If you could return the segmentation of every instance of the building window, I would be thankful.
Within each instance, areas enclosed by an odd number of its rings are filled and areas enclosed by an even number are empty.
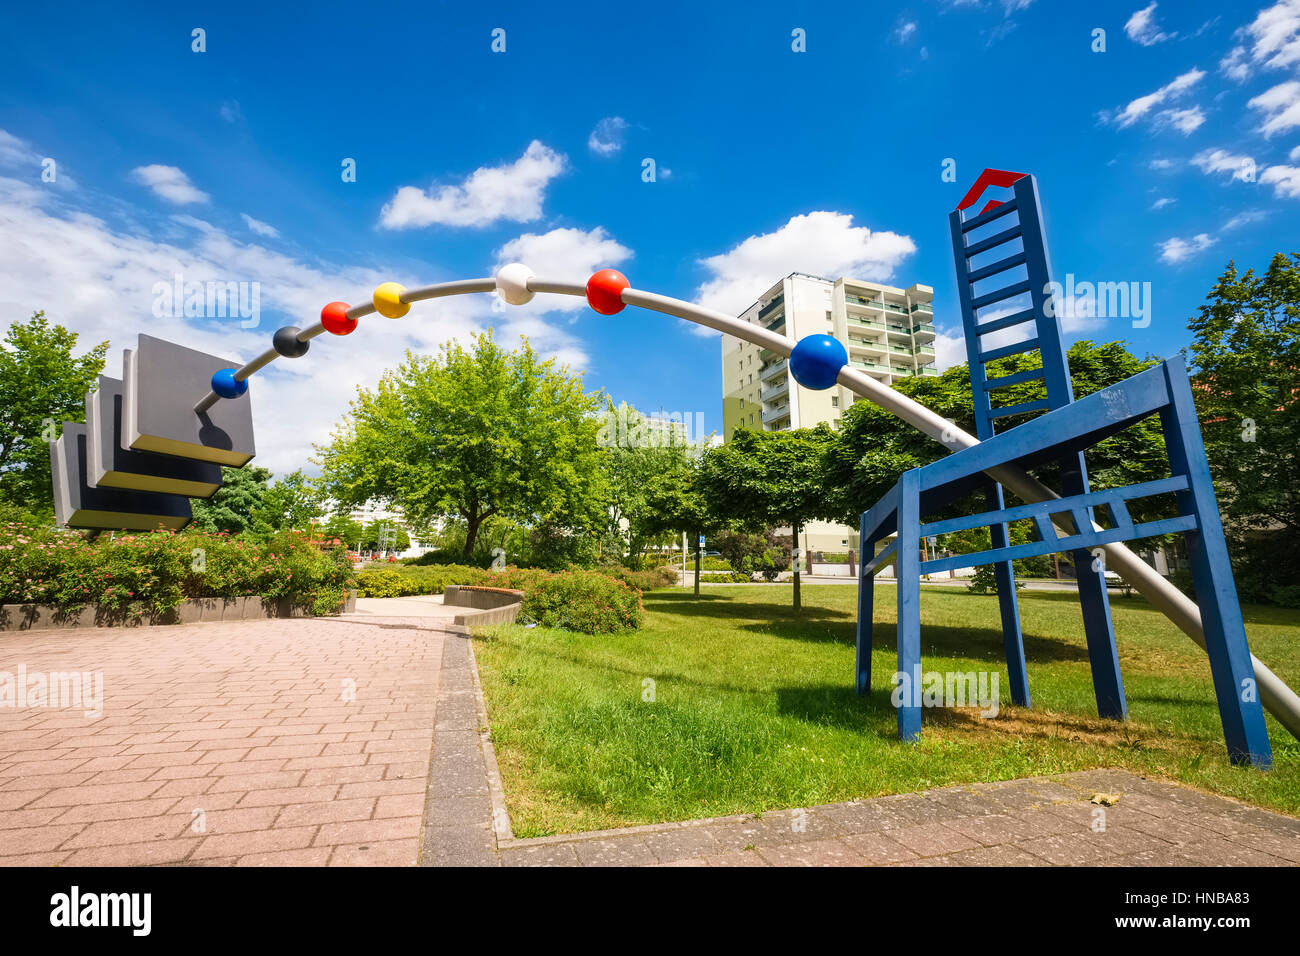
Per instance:
[[[839,396],[831,396],[831,404],[834,409],[839,407]]]
[[[741,397],[740,402],[740,406],[743,410],[745,403],[745,399]]]

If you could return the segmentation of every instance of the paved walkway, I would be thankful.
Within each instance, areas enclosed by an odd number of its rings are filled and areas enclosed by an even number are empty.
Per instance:
[[[342,618],[0,634],[0,865],[847,865],[1300,865],[1300,821],[1185,788],[1110,770],[938,790],[797,810],[527,840],[513,839],[467,635],[416,602],[399,598]],[[64,707],[6,705],[5,674],[23,678],[30,689],[55,672],[102,673],[102,713],[94,714],[94,698]],[[1091,803],[1099,793],[1119,796],[1113,807]]]
[[[0,865],[209,864],[272,865],[413,864],[417,861],[445,630],[418,629],[402,623],[298,619],[131,629],[102,628],[0,634],[0,672],[33,676],[72,671],[102,672],[102,715],[86,716],[85,700],[76,708],[0,707]]]

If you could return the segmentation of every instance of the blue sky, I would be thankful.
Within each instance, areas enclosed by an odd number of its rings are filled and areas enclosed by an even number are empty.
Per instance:
[[[279,324],[311,324],[327,300],[364,301],[379,280],[409,285],[486,275],[516,257],[545,275],[582,282],[595,267],[615,265],[638,287],[737,311],[791,270],[934,286],[944,359],[960,357],[947,215],[984,166],[1032,172],[1040,181],[1057,279],[1151,282],[1152,323],[1136,330],[1128,318],[1072,320],[1070,336],[1127,340],[1136,352],[1165,356],[1187,343],[1186,323],[1229,258],[1260,269],[1274,252],[1293,250],[1300,189],[1300,0],[1256,4],[917,0],[909,4],[450,4],[315,4],[309,12],[235,3],[178,11],[129,2],[54,16],[38,6],[6,6],[0,29],[0,324],[41,309],[95,341],[112,338],[111,373],[140,330],[243,360],[264,349]],[[280,471],[299,465],[339,418],[357,384],[370,385],[403,355],[490,324],[586,371],[586,381],[644,409],[704,413],[706,429],[721,428],[719,341],[674,319],[630,309],[607,318],[568,298],[540,297],[524,309],[495,310],[484,296],[415,307],[404,320],[367,319],[352,337],[318,339],[309,356],[254,380],[260,462]],[[261,322],[154,315],[154,286],[181,271],[186,281],[258,282]],[[505,29],[506,52],[491,52],[492,29]],[[356,160],[356,182],[341,181],[343,159]],[[644,158],[656,160],[657,182],[642,181]],[[205,30],[206,52],[192,51],[192,29]],[[806,53],[791,50],[794,29],[806,31]],[[42,181],[44,159],[55,160],[55,182]],[[956,183],[941,177],[947,159],[956,161]],[[1093,52],[1095,29],[1105,30],[1105,52]]]

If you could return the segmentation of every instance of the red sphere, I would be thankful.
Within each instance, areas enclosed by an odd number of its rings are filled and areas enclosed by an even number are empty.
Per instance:
[[[335,301],[328,304],[321,309],[321,323],[328,332],[337,335],[345,335],[354,331],[358,324],[358,320],[354,318],[349,318],[346,314],[350,307],[347,303]]]
[[[599,313],[607,315],[616,314],[625,307],[621,299],[621,292],[628,288],[630,284],[624,275],[613,269],[604,269],[593,274],[586,285],[586,295],[591,308]]]

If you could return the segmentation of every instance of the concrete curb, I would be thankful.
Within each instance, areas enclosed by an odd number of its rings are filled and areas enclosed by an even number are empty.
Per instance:
[[[285,599],[268,602],[257,595],[232,598],[203,598],[184,601],[178,607],[164,615],[135,617],[110,613],[91,604],[75,614],[39,604],[0,604],[0,632],[95,627],[127,627],[160,626],[207,622],[255,620],[310,617],[314,616]],[[341,613],[355,612],[356,591],[349,591]]]

